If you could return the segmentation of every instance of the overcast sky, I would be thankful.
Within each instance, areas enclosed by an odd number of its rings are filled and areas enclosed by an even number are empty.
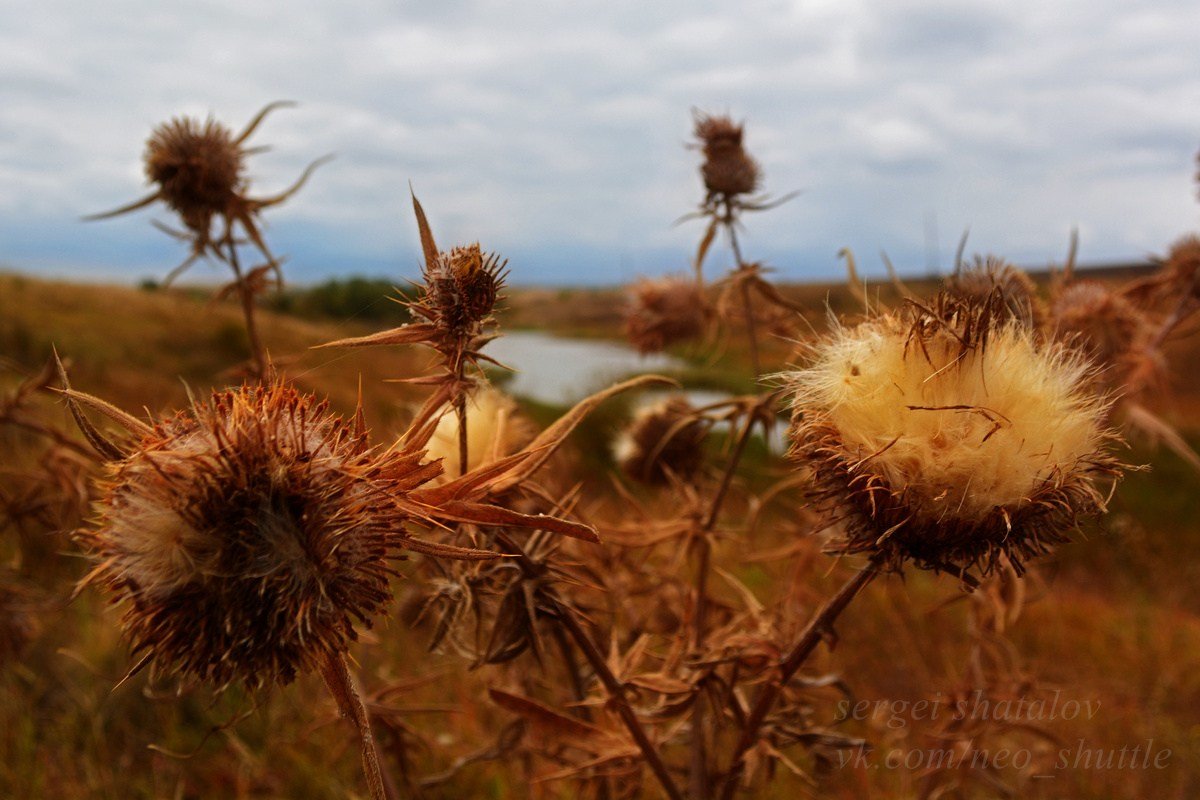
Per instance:
[[[912,271],[949,262],[962,229],[971,226],[970,252],[990,251],[1032,266],[1063,258],[1072,225],[1080,228],[1082,261],[1136,258],[1163,250],[1180,234],[1200,227],[1194,175],[1200,140],[1200,3],[1119,0],[970,2],[722,2],[588,0],[536,3],[441,0],[437,2],[79,2],[10,0],[0,7],[0,265],[38,273],[128,279],[163,274],[183,258],[182,246],[149,225],[171,217],[162,208],[107,222],[79,223],[80,215],[112,208],[147,192],[139,159],[153,125],[177,114],[213,115],[238,129],[266,102],[285,98],[301,104],[270,117],[251,141],[272,149],[251,159],[254,192],[265,194],[287,185],[308,161],[331,151],[338,154],[292,202],[268,215],[268,237],[296,281],[358,272],[400,279],[417,273],[419,250],[407,194],[411,180],[443,246],[477,240],[509,258],[514,283],[609,283],[686,268],[701,224],[672,225],[702,194],[690,140],[691,107],[730,113],[747,122],[747,146],[764,167],[768,192],[803,194],[776,210],[747,219],[746,255],[767,260],[789,279],[838,275],[837,250],[849,245],[872,270],[882,249]],[[194,278],[216,277],[212,268],[199,267]]]

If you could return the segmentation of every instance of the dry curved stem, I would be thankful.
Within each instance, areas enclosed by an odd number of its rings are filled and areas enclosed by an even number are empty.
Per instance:
[[[391,781],[384,773],[370,724],[369,715],[357,688],[344,654],[331,654],[321,667],[321,673],[343,716],[351,720],[357,728],[361,742],[361,752],[364,771],[372,800],[388,800],[395,795],[387,790]]]
[[[861,590],[879,574],[883,558],[876,556],[862,569],[856,573],[832,596],[822,606],[812,618],[793,647],[779,664],[779,679],[768,684],[763,688],[746,720],[720,795],[721,800],[732,800],[745,768],[745,756],[758,739],[759,732],[784,687],[802,666],[817,646],[830,632],[835,621]]]
[[[577,612],[551,589],[544,592],[544,599],[552,608],[556,618],[579,649],[606,690],[612,704],[637,746],[641,754],[670,800],[684,800],[685,796],[679,789],[654,744],[650,739],[630,703],[623,683],[616,677],[602,653],[582,626]],[[536,572],[540,567],[528,557],[519,545],[504,533],[496,532],[496,540],[503,552],[514,557],[524,571]]]

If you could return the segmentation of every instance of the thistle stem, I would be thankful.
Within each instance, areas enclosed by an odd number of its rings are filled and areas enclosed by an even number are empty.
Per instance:
[[[610,670],[605,659],[579,622],[572,610],[559,600],[554,603],[565,628],[580,649],[607,691],[619,715],[666,794],[672,800],[684,800],[684,796],[677,787],[666,766],[638,719],[625,694],[624,685]]]
[[[857,572],[821,607],[810,621],[793,647],[779,664],[779,680],[768,683],[759,694],[743,728],[720,796],[721,800],[732,800],[745,767],[745,755],[757,741],[760,729],[783,689],[812,653],[842,612],[867,584],[879,574],[881,559],[874,556],[863,569]]]
[[[694,546],[698,552],[693,621],[693,649],[698,652],[703,648],[706,638],[708,602],[707,589],[711,558],[711,546],[708,535],[715,527],[736,470],[752,432],[755,418],[753,413],[748,413],[743,427],[732,450],[708,513],[694,541]],[[706,800],[710,797],[706,744],[704,738],[706,708],[702,693],[696,699],[692,712],[691,735],[691,757],[689,773],[689,790],[692,800]]]
[[[623,723],[638,747],[643,757],[670,800],[685,800],[630,704],[624,690],[624,684],[613,674],[603,655],[579,622],[576,612],[552,590],[548,590],[544,595],[553,607],[556,617],[579,649],[606,690]],[[498,531],[495,536],[497,542],[506,553],[514,556],[524,570],[536,570],[536,565],[529,559],[520,546],[504,533]]]
[[[460,390],[454,401],[454,406],[458,424],[458,446],[459,476],[465,475],[469,464],[466,395]]]
[[[392,797],[387,788],[391,781],[386,779],[371,729],[369,715],[359,693],[344,654],[330,654],[321,667],[322,675],[342,714],[354,723],[360,735],[363,767],[372,800],[388,800]]]
[[[697,688],[697,693],[692,710],[691,731],[691,758],[689,766],[689,793],[692,800],[709,800],[708,756],[704,733],[706,712],[704,692],[704,679],[702,678]],[[704,530],[694,539],[694,546],[698,552],[694,609],[693,650],[699,654],[703,649],[706,637],[708,601],[707,596],[707,587],[712,548],[707,536],[708,531]]]
[[[235,282],[242,306],[252,358],[254,362],[258,380],[265,380],[268,370],[265,349],[259,335],[255,314],[254,294],[241,269],[232,232],[230,230],[225,239],[228,251],[228,261],[235,275]]]
[[[720,511],[729,489],[736,470],[752,432],[755,419],[754,413],[748,413],[744,426],[736,442],[716,493],[704,524],[704,532],[710,531],[714,528],[719,517]]]
[[[756,323],[753,313],[749,287],[746,281],[742,281],[740,288],[747,331],[751,362],[755,377],[761,373],[758,351]],[[726,200],[721,221],[727,231],[731,247],[736,263],[736,269],[741,270],[745,268],[746,264],[741,251],[736,232],[736,211],[732,201]]]

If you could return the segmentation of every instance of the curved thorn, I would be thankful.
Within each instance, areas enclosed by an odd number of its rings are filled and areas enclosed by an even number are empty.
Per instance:
[[[1079,243],[1078,228],[1073,226],[1071,232],[1067,259],[1064,267],[1063,280],[1069,282],[1072,278],[1075,267]]]
[[[280,204],[288,199],[303,187],[313,172],[320,166],[336,157],[331,153],[317,159],[309,164],[298,179],[288,188],[279,194],[266,198],[252,201],[255,210],[259,210]]]
[[[233,143],[238,146],[247,139],[254,131],[269,113],[279,108],[288,107],[294,107],[298,104],[293,101],[276,101],[265,106],[250,122]]]
[[[970,230],[969,226],[964,229],[956,251],[954,266],[954,274],[957,278],[961,274],[963,263],[963,258]]]
[[[422,248],[426,264],[426,270],[430,271],[434,269],[437,263],[439,253],[426,216],[420,203],[417,198],[410,181],[410,192],[418,225]]]
[[[838,256],[845,259],[848,273],[848,283],[852,296],[857,300],[865,305],[869,304],[867,296],[864,288],[865,284],[858,275],[856,267],[856,262],[853,253],[849,247],[843,247],[838,252]]]
[[[141,199],[113,210],[84,216],[80,219],[84,221],[94,221],[111,218],[117,216],[137,210],[148,206],[160,198],[160,192],[156,191],[151,194]]]
[[[891,281],[895,289],[902,298],[908,299],[916,296],[910,291],[900,278],[886,251],[881,251],[881,258],[889,275]]]

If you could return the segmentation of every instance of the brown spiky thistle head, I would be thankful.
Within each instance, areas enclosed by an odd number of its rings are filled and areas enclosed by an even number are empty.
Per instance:
[[[239,134],[211,117],[203,121],[193,117],[176,117],[156,127],[147,142],[144,157],[144,171],[155,191],[141,199],[112,211],[91,216],[86,219],[105,219],[140,209],[160,200],[179,215],[186,232],[172,234],[191,243],[191,255],[168,275],[166,282],[173,280],[197,259],[205,255],[228,261],[236,257],[229,252],[235,240],[235,226],[240,226],[244,234],[267,260],[264,274],[269,270],[279,276],[279,264],[268,249],[259,229],[258,215],[265,209],[283,203],[301,188],[313,170],[326,159],[320,159],[309,166],[290,188],[274,196],[255,198],[247,196],[248,181],[245,175],[245,158],[254,150],[245,146],[247,140],[271,110],[294,104],[285,102],[268,104]]]
[[[697,112],[694,116],[694,134],[704,155],[701,173],[710,198],[719,196],[728,198],[755,193],[760,184],[761,174],[758,164],[745,150],[743,145],[744,125],[735,123],[729,115],[718,116]]]
[[[444,388],[442,399],[460,401],[474,385],[476,377],[467,373],[467,366],[478,368],[479,350],[495,336],[493,310],[500,298],[506,276],[506,263],[496,255],[484,252],[478,243],[445,251],[439,250],[422,207],[414,195],[413,202],[424,257],[423,276],[416,299],[405,302],[416,322],[367,336],[338,340],[322,346],[328,347],[409,344],[424,344],[437,351],[444,371],[435,381]]]
[[[689,481],[698,472],[704,461],[704,445],[709,426],[684,397],[670,397],[656,404],[639,410],[626,430],[621,433],[614,446],[614,454],[621,469],[634,480],[653,485],[666,485],[674,479]]]
[[[1049,324],[1054,336],[1069,346],[1080,350],[1105,370],[1098,376],[1115,388],[1121,385],[1137,354],[1152,335],[1153,326],[1149,318],[1120,293],[1097,281],[1081,280],[1066,285],[1055,296],[1050,307]]]
[[[497,255],[483,252],[479,244],[475,243],[438,253],[424,268],[424,283],[419,299],[409,306],[414,315],[425,319],[434,329],[431,344],[443,354],[457,354],[474,346],[488,323],[504,282],[504,263]]]
[[[126,608],[123,623],[134,650],[165,673],[214,682],[220,688],[239,681],[252,688],[289,681],[348,649],[358,623],[368,625],[390,600],[389,563],[403,533],[404,517],[395,504],[440,472],[438,464],[421,464],[420,453],[372,450],[360,423],[352,425],[329,412],[326,404],[282,384],[218,392],[209,401],[152,426],[126,456],[109,464],[95,526],[78,536],[99,564],[88,581],[101,580]]]
[[[971,264],[964,264],[961,269],[947,279],[947,290],[956,295],[982,303],[994,292],[1003,298],[1005,307],[1012,317],[1032,328],[1040,327],[1044,321],[1046,313],[1045,305],[1039,296],[1036,285],[1027,273],[1001,258],[988,256],[975,256]]]
[[[700,286],[693,280],[683,277],[670,276],[656,279],[640,279],[631,288],[625,322],[626,336],[641,354],[658,352],[672,345],[702,337],[708,329],[713,316],[713,311]]]
[[[1104,510],[1100,481],[1118,470],[1108,451],[1113,436],[1103,427],[1107,403],[1088,389],[1091,365],[1078,354],[1060,345],[1044,343],[1024,325],[1011,319],[998,296],[981,303],[943,293],[929,307],[913,304],[850,328],[838,328],[812,346],[809,364],[782,377],[793,394],[792,457],[811,472],[820,504],[844,528],[843,551],[872,553],[893,569],[910,560],[918,566],[964,573],[975,566],[987,573],[1006,554],[1018,568],[1022,559],[1047,552],[1081,518]]]
[[[229,128],[210,117],[203,122],[193,117],[177,117],[156,127],[147,143],[144,159],[146,176],[158,189],[159,196],[170,208],[178,213],[187,227],[194,232],[208,232],[213,217],[223,214],[234,207],[246,183],[244,175],[244,152]]]
[[[1190,294],[1193,299],[1200,299],[1200,237],[1192,233],[1182,237],[1173,244],[1168,254],[1164,268],[1167,284],[1177,292]]]

